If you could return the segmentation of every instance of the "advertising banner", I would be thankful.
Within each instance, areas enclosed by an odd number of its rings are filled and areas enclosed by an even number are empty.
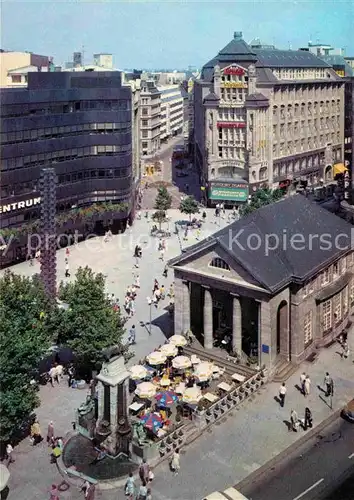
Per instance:
[[[244,122],[217,122],[217,127],[220,128],[244,128],[246,127],[246,123]]]
[[[247,202],[249,193],[248,186],[243,184],[233,184],[229,185],[211,185],[210,190],[209,198],[212,200],[228,201],[237,202]]]
[[[221,85],[224,88],[247,88],[247,84],[245,84],[241,82],[226,82]]]
[[[225,75],[234,75],[241,76],[245,74],[245,72],[242,68],[236,67],[235,67],[224,68],[223,73]]]

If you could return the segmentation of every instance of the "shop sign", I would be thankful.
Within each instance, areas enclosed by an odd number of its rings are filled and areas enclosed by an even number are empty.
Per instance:
[[[240,183],[220,183],[218,184],[212,184],[210,188],[210,192],[209,197],[212,200],[220,200],[236,202],[247,202],[249,194],[248,186],[244,184]]]
[[[245,74],[245,72],[242,68],[236,67],[235,67],[224,68],[223,73],[225,75],[232,75],[241,76]]]
[[[350,198],[350,183],[351,185],[350,179],[350,175],[348,170],[347,170],[344,175],[344,198],[345,200],[349,200]]]
[[[224,88],[247,88],[247,84],[245,84],[241,82],[226,82],[222,84],[223,89]]]
[[[246,123],[244,122],[217,122],[217,127],[220,128],[244,128],[246,127]]]
[[[11,212],[16,210],[20,210],[25,208],[29,208],[36,205],[40,204],[42,198],[38,197],[37,198],[29,199],[24,201],[16,202],[13,203],[0,206],[0,214]]]

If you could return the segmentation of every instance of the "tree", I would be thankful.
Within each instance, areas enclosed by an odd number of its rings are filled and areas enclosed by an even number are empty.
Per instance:
[[[161,231],[161,224],[166,221],[166,211],[171,207],[172,203],[172,196],[168,191],[166,187],[162,186],[162,187],[158,188],[158,192],[155,201],[154,207],[157,211],[152,216],[153,220],[159,223],[159,228]]]
[[[105,276],[100,273],[95,274],[89,267],[78,269],[75,282],[59,285],[59,298],[70,306],[63,313],[63,319],[59,336],[59,343],[67,346],[72,349],[75,354],[79,371],[89,377],[92,371],[102,359],[102,350],[115,345],[119,345],[124,331],[120,313],[114,310],[105,293]]]
[[[192,196],[188,196],[181,201],[180,206],[180,210],[181,212],[189,215],[189,219],[191,220],[191,218],[192,214],[196,214],[199,213],[199,206],[197,200]]]
[[[262,207],[280,200],[283,196],[284,193],[281,189],[271,190],[268,188],[264,188],[266,189],[261,189],[256,192],[252,197],[249,203],[244,205],[240,208],[240,215],[243,216],[249,215],[249,214]]]
[[[50,344],[52,332],[49,326],[56,307],[46,295],[44,289],[38,276],[31,278],[16,275],[8,271],[0,279],[0,361],[1,365],[0,378],[1,393],[0,398],[0,441],[6,441],[13,437],[33,411],[39,404],[38,385],[29,383],[35,374],[39,364]]]

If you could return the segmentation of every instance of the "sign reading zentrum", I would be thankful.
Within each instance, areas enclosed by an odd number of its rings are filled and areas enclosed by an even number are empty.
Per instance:
[[[214,200],[236,202],[247,202],[249,193],[248,185],[244,183],[224,183],[218,182],[216,183],[211,183],[210,186],[209,199]]]
[[[23,201],[15,202],[13,203],[0,206],[0,214],[22,209],[27,208],[40,204],[41,200],[40,196],[35,198]]]

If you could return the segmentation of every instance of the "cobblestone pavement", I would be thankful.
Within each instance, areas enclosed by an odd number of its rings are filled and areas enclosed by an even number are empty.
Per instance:
[[[181,472],[177,477],[172,476],[166,463],[156,468],[153,489],[153,500],[201,500],[205,494],[236,483],[294,442],[302,433],[289,433],[285,421],[289,420],[291,408],[295,408],[300,416],[308,405],[313,413],[315,425],[332,413],[317,384],[322,384],[325,371],[330,370],[335,382],[335,395],[333,399],[333,409],[339,408],[354,395],[354,366],[351,360],[342,360],[337,353],[338,349],[336,345],[328,349],[324,349],[315,363],[302,365],[298,373],[292,376],[288,382],[287,400],[284,409],[280,409],[274,398],[278,392],[278,384],[269,384],[252,398],[228,415],[220,425],[216,425],[183,451],[181,455]],[[165,264],[159,260],[155,240],[148,235],[150,224],[143,218],[124,234],[115,236],[110,242],[104,243],[102,238],[95,238],[72,249],[70,257],[70,269],[73,276],[77,267],[87,265],[107,275],[107,291],[123,299],[126,286],[132,282],[133,272],[141,271],[141,289],[138,295],[135,317],[126,324],[128,331],[133,321],[137,327],[136,360],[144,356],[163,341],[172,331],[172,324],[163,306],[152,310],[151,336],[150,325],[141,326],[149,322],[149,309],[146,298],[151,294],[152,283],[155,277],[168,288],[173,276],[164,281],[161,274]],[[48,498],[50,485],[61,480],[56,468],[49,463],[49,451],[44,443],[32,448],[27,439],[15,448],[16,462],[11,464],[10,497],[19,500],[39,500]],[[41,406],[37,411],[44,435],[49,421],[53,419],[57,434],[65,435],[71,428],[75,410],[85,398],[87,392],[70,389],[63,384],[57,388],[45,387],[41,389]],[[307,371],[312,381],[312,390],[306,401],[296,388],[300,371]],[[227,223],[225,219],[215,222],[212,212],[208,209],[208,219],[203,228],[201,238],[205,237]],[[181,253],[177,236],[173,235],[167,241],[166,259]],[[124,491],[120,489],[115,491],[101,491],[96,497],[104,500],[124,500]],[[133,268],[133,250],[136,242],[143,246],[143,259],[139,270]],[[13,272],[29,275],[40,270],[38,264],[31,268],[26,262],[12,267]],[[64,249],[58,252],[58,280],[64,279]],[[60,497],[75,500],[83,497],[74,486]],[[171,227],[173,231],[173,222],[182,218],[178,211],[170,209]],[[189,240],[181,245],[196,243],[195,234],[189,234]],[[349,336],[353,353],[353,332]]]

